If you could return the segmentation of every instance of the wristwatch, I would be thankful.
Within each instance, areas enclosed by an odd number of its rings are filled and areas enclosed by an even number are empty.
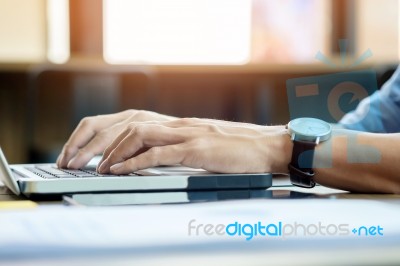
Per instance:
[[[306,188],[310,188],[315,187],[313,166],[314,152],[315,148],[319,143],[327,140],[330,138],[332,130],[330,124],[322,120],[313,118],[299,118],[292,120],[288,123],[287,128],[289,134],[293,142],[293,149],[291,161],[288,166],[290,176],[290,180],[293,185]]]

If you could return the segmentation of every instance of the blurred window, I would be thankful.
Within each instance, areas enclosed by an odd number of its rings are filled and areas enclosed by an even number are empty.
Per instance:
[[[38,62],[44,60],[46,56],[46,38],[45,23],[46,19],[45,12],[45,0],[0,0],[0,62]]]
[[[400,58],[399,55],[400,50],[399,43],[399,12],[400,6],[398,0],[387,0],[383,1],[369,0],[355,0],[355,35],[356,47],[355,51],[357,55],[361,55],[365,50],[370,49],[373,55],[371,59],[375,61],[389,61],[391,62],[396,61]]]
[[[48,35],[47,42],[47,57],[51,62],[56,63],[65,63],[69,59],[70,53],[69,23],[69,0],[47,0],[47,31]]]
[[[104,55],[107,62],[116,63],[175,64],[238,64],[248,62],[250,51],[251,13],[251,0],[151,0],[104,0]]]
[[[0,0],[0,62],[17,63],[34,63],[49,60],[55,63],[65,63],[69,57],[69,31],[68,0]]]
[[[330,1],[324,0],[253,0],[252,39],[252,50],[251,63],[309,63],[314,61],[315,54],[319,51],[329,54],[330,30]]]
[[[70,57],[93,58],[104,58],[106,62],[114,64],[249,64],[299,64],[315,62],[315,54],[320,51],[328,57],[335,56],[338,51],[336,38],[341,38],[343,31],[352,45],[348,51],[357,57],[369,48],[373,53],[372,60],[380,62],[392,62],[400,59],[399,26],[399,17],[400,9],[399,0],[378,1],[374,0],[226,0],[108,0],[99,1],[63,0],[0,0],[0,62],[42,62],[48,60],[55,63],[66,63]],[[70,17],[75,18],[75,28],[84,23],[76,17],[85,18],[85,30],[74,35],[75,40],[83,40],[84,49],[78,52],[70,48]],[[98,18],[103,10],[103,23],[87,14],[91,10],[99,10],[93,17]],[[95,51],[88,51],[94,47],[101,47]],[[88,45],[100,43],[103,37],[103,45]],[[101,34],[90,34],[95,31]]]
[[[314,60],[315,53],[319,50],[327,50],[329,30],[329,0],[234,0],[144,0],[104,0],[104,37],[105,46],[104,53],[106,61],[112,63],[188,64],[215,64],[256,63],[306,63]]]

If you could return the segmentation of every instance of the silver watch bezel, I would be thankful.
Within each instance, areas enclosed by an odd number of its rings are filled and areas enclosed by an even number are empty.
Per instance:
[[[324,141],[328,140],[331,136],[332,132],[332,126],[328,123],[322,120],[314,118],[298,118],[290,121],[287,126],[288,132],[288,133],[291,137],[292,141],[294,140],[307,141],[314,142],[317,144]],[[316,122],[326,127],[326,130],[320,133],[316,134],[307,134],[296,129],[296,126],[300,123],[305,123],[307,122],[311,122],[315,123]]]

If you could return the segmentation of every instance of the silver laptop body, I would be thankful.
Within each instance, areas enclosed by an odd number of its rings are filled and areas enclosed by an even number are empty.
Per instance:
[[[30,164],[8,165],[5,157],[0,147],[0,180],[14,193],[18,195],[22,194],[26,196],[37,195],[62,194],[97,192],[121,192],[134,191],[138,192],[155,191],[187,191],[239,189],[265,189],[272,186],[272,176],[270,173],[254,174],[218,174],[212,173],[199,169],[194,169],[181,166],[159,167],[143,170],[124,176],[104,175],[98,174],[95,170],[95,164],[89,163],[87,167],[79,170],[62,169],[58,169],[55,164]]]

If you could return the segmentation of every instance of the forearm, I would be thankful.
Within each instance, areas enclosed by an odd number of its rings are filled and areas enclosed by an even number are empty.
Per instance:
[[[400,154],[399,150],[400,146],[400,134],[375,134],[337,129],[333,131],[331,139],[321,144],[316,151],[314,160],[315,180],[319,184],[327,186],[355,192],[399,193],[400,193]]]
[[[206,118],[203,118],[199,119],[205,123],[223,126],[238,128],[242,128],[253,129],[262,132],[266,133],[279,131],[282,127],[281,125],[273,126],[269,126],[261,125],[250,123],[232,121],[222,120],[210,119]]]

